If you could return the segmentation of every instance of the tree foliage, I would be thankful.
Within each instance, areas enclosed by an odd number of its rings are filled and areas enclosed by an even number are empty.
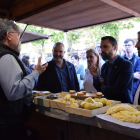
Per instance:
[[[119,34],[121,30],[125,29],[129,29],[134,27],[134,22],[139,22],[140,20],[140,18],[136,18],[132,19],[116,22],[106,24],[97,26],[90,27],[88,28],[71,31],[67,32],[67,41],[70,46],[74,45],[72,44],[76,44],[80,42],[81,42],[87,45],[92,44],[93,44],[98,41],[100,41],[101,37],[108,35],[111,36],[115,37],[118,41],[119,39]],[[48,35],[52,35],[54,36],[47,40],[42,40],[33,42],[32,44],[35,46],[36,50],[39,49],[37,50],[41,49],[43,43],[43,41],[45,45],[46,44],[51,41],[52,42],[54,43],[59,42],[63,42],[64,40],[64,32],[40,27],[28,25],[27,30],[34,32],[43,34]],[[24,24],[17,24],[23,29],[24,29],[26,25]]]

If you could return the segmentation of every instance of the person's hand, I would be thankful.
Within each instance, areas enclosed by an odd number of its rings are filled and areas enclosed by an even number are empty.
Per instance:
[[[105,84],[103,77],[101,76],[100,80],[101,84],[101,90],[102,88]]]
[[[135,72],[134,75],[135,80],[136,79],[140,79],[140,72]]]
[[[92,74],[94,79],[98,77],[97,68],[97,67],[93,65],[93,66],[90,67],[89,70],[91,74]]]
[[[43,73],[46,69],[48,65],[48,63],[47,63],[43,66],[41,66],[41,58],[38,59],[38,64],[36,66],[34,70],[37,70],[39,73],[39,75]]]
[[[36,68],[30,67],[30,69],[34,71],[35,69]]]

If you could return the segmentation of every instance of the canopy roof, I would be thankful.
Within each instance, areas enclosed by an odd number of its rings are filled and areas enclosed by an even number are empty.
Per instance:
[[[21,44],[31,42],[44,39],[48,39],[51,35],[50,36],[37,33],[29,31],[25,31],[21,39],[21,43],[23,43]]]
[[[56,29],[58,30],[67,31],[90,26],[98,25],[111,22],[140,16],[140,0],[46,0],[6,0],[2,1],[2,0],[0,2],[0,16],[4,16],[10,19],[13,19],[18,22],[34,25],[39,26]]]

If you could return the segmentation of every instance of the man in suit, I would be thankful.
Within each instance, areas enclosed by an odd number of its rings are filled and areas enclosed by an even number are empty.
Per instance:
[[[140,104],[140,82],[135,93],[134,98],[134,104]],[[140,30],[138,33],[138,40],[135,46],[137,48],[138,52],[138,56],[140,57]]]
[[[69,62],[64,59],[65,49],[65,48],[63,44],[64,43],[58,42],[54,44],[52,52],[53,54],[53,58],[49,63],[48,61],[48,66],[44,73],[40,75],[38,81],[37,86],[37,90],[45,91],[49,91],[53,93],[56,93],[64,91],[67,92],[70,90],[74,90],[79,91],[79,85],[76,73],[75,68],[73,64]]]
[[[133,75],[133,67],[131,62],[122,58],[118,55],[117,54],[117,43],[116,39],[110,36],[106,36],[101,39],[101,48],[102,54],[101,52],[102,58],[105,60],[109,60],[102,66],[101,71],[101,79],[100,77],[97,73],[97,69],[95,68],[94,67],[92,71],[93,73],[94,82],[93,84],[97,90],[97,91],[101,91],[107,99],[116,100],[120,101],[123,103],[132,103],[132,93]]]
[[[140,58],[135,54],[134,53],[135,42],[131,39],[130,40],[129,38],[125,40],[124,43],[125,51],[125,55],[122,56],[122,58],[123,58],[130,61],[133,65],[134,69],[134,75],[133,84],[132,95],[133,97],[139,83],[140,75]]]
[[[122,57],[123,58],[129,60],[133,65],[134,66],[136,62],[139,58],[135,53],[134,55],[134,51],[135,43],[132,39],[127,39],[124,41],[125,53]]]

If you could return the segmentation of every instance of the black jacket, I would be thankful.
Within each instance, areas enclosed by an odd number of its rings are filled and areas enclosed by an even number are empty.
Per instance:
[[[46,69],[39,77],[37,85],[37,90],[44,91],[49,91],[53,93],[55,93],[62,92],[61,85],[61,84],[57,75],[56,69],[55,68],[55,64],[53,60],[52,59],[49,63],[48,61],[48,67]],[[74,90],[79,91],[80,89],[79,90],[79,85],[77,77],[75,70],[75,68],[73,64],[67,61],[66,62],[66,66],[68,70],[69,80],[70,85],[69,86],[70,89],[68,90]]]
[[[99,78],[95,80],[93,84],[97,90],[98,91],[102,91],[102,92],[107,99],[122,101],[120,102],[125,103],[132,103],[133,99],[132,100],[132,95],[133,77],[133,67],[132,63],[127,60],[124,59],[119,56],[118,57],[114,63],[112,69],[110,73],[109,79],[110,81],[109,86],[107,85],[104,86],[102,90],[101,89],[101,83],[99,82]],[[109,62],[107,62],[102,66],[101,71],[101,75],[104,79],[104,80],[106,84],[106,80],[107,64]]]

